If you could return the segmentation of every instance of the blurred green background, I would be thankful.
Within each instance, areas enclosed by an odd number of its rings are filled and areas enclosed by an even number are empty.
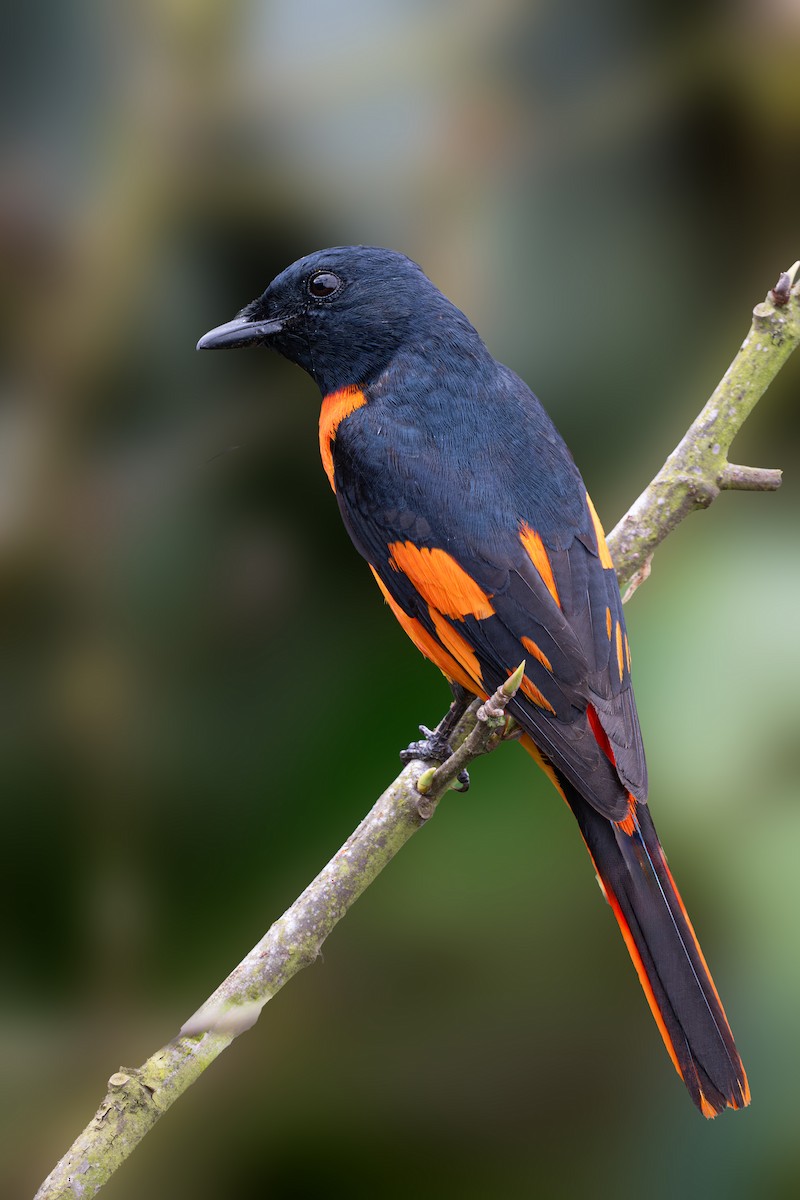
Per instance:
[[[230,317],[294,257],[326,245],[370,241],[408,252],[470,316],[494,351],[535,387],[572,447],[607,527],[612,527],[678,439],[736,352],[754,305],[800,252],[800,11],[795,1],[404,0],[157,0],[30,2],[6,13],[0,230],[4,369],[0,417],[0,745],[5,835],[0,1141],[3,1196],[28,1196],[95,1109],[115,1068],[135,1065],[171,1036],[344,839],[398,768],[397,751],[447,707],[447,686],[403,638],[343,531],[316,450],[317,392],[301,372],[269,354],[195,355],[197,336]],[[658,553],[652,578],[627,609],[657,823],[719,984],[753,1085],[753,1108],[706,1124],[693,1109],[669,1063],[568,812],[514,746],[475,766],[470,794],[451,798],[333,934],[321,962],[298,977],[153,1132],[107,1189],[108,1197],[359,1197],[796,1196],[799,1165],[795,1093],[800,1041],[798,768],[800,361],[791,362],[736,444],[734,460],[786,470],[778,495],[731,494],[685,524]]]

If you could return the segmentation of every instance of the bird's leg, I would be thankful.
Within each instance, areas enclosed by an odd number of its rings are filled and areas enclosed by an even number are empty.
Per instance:
[[[434,731],[423,725],[418,726],[424,738],[412,743],[400,753],[401,761],[423,760],[443,763],[453,755],[453,749],[449,740],[456,727],[474,698],[473,694],[459,684],[449,681],[454,698],[448,712]],[[466,791],[469,786],[469,777],[466,770],[462,770],[459,774],[460,791]]]
[[[453,753],[449,740],[455,728],[474,698],[473,694],[458,684],[451,682],[450,686],[454,697],[448,712],[434,731],[422,724],[418,728],[425,738],[411,743],[400,755],[402,761],[407,762],[418,759],[440,762],[446,761]]]

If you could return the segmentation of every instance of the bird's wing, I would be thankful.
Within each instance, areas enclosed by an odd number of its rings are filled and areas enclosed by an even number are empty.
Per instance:
[[[414,486],[390,507],[362,473],[347,472],[337,482],[336,493],[345,522],[358,549],[369,563],[387,601],[416,646],[447,675],[481,696],[491,693],[525,659],[526,676],[510,710],[555,770],[562,773],[599,812],[615,821],[627,817],[630,796],[646,799],[646,765],[630,678],[630,660],[618,585],[599,522],[587,494],[581,495],[577,528],[555,536],[538,532],[532,512],[484,522],[465,506],[463,521],[452,511],[442,520],[443,495],[453,495],[440,481],[428,493],[418,482],[427,475],[415,469]]]

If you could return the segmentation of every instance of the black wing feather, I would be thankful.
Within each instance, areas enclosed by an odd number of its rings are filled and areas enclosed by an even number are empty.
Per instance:
[[[616,625],[625,630],[615,573],[601,565],[584,485],[574,463],[532,394],[527,392],[525,417],[528,442],[514,445],[514,457],[508,456],[508,439],[492,438],[468,408],[454,441],[451,426],[437,434],[434,413],[426,426],[403,422],[374,399],[351,415],[340,427],[334,449],[335,490],[343,519],[359,552],[372,565],[395,602],[436,636],[428,607],[406,576],[389,564],[389,545],[398,541],[446,551],[491,597],[495,615],[479,620],[471,616],[452,622],[477,654],[486,691],[492,691],[525,657],[528,675],[555,711],[550,713],[519,692],[510,710],[547,757],[602,815],[618,821],[628,812],[628,791],[641,801],[646,798],[646,766],[626,658],[620,673],[616,642]],[[548,552],[560,601],[557,605],[519,538],[523,522],[538,532]],[[590,729],[587,706],[593,705],[617,761],[612,763]],[[558,497],[543,495],[545,477],[534,470],[543,444],[546,452],[547,479],[557,481]],[[550,662],[550,671],[525,650],[521,638],[532,638]],[[608,638],[607,608],[612,616],[612,638]],[[561,521],[555,526],[551,513],[557,508]]]

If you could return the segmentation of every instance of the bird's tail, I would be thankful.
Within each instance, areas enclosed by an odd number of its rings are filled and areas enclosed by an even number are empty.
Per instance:
[[[615,915],[666,1048],[694,1103],[706,1117],[714,1117],[726,1107],[741,1108],[750,1102],[748,1081],[717,991],[660,844],[647,805],[632,803],[630,815],[621,822],[612,822],[593,809],[572,786],[560,781],[593,861],[602,888]]]

